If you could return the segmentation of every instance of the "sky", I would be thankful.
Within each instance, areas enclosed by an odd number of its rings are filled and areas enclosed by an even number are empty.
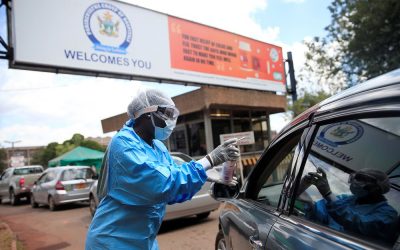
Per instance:
[[[172,97],[191,91],[198,87],[178,85],[81,76],[9,69],[7,60],[0,60],[0,147],[10,147],[12,141],[18,141],[13,146],[42,146],[54,142],[60,143],[71,138],[74,133],[80,133],[86,137],[111,136],[115,133],[103,134],[101,126],[101,120],[127,111],[126,108],[139,87],[160,88]],[[301,41],[316,36],[325,36],[324,28],[330,23],[330,14],[328,10],[329,1],[311,0],[208,0],[197,1],[189,0],[184,1],[176,0],[125,0],[129,3],[232,32],[265,42],[274,44],[282,47],[285,55],[287,51],[292,51],[296,72],[299,72],[305,60],[304,54],[305,48]],[[271,117],[271,128],[278,131],[289,122],[286,115],[278,114]],[[5,6],[0,8],[0,36],[7,41],[6,30]]]

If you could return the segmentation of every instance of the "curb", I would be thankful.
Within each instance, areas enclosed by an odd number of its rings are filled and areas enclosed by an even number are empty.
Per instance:
[[[16,235],[11,229],[7,223],[1,222],[0,221],[0,225],[4,225],[4,226],[6,229],[12,236],[11,250],[17,250],[17,239]]]

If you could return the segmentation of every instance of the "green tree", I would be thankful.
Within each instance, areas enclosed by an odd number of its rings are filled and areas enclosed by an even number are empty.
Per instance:
[[[7,154],[5,149],[4,148],[0,148],[0,174],[5,170],[3,169],[7,168]]]
[[[82,141],[82,142],[80,146],[82,146],[96,150],[105,152],[106,148],[106,147],[102,145],[95,141],[91,140],[86,140]]]
[[[293,103],[293,105],[289,105],[289,110],[293,111],[293,116],[295,117],[300,114],[307,109],[322,101],[330,96],[329,94],[323,91],[320,91],[315,94],[306,92],[305,92],[303,96]]]
[[[316,37],[313,41],[304,42],[308,48],[305,67],[299,79],[317,82],[321,85],[327,85],[331,90],[336,91],[356,83],[363,80],[371,78],[399,67],[400,61],[400,1],[396,0],[333,0],[329,8],[332,19],[330,24],[325,28],[327,32],[327,36],[322,38]]]
[[[81,144],[85,139],[83,135],[79,134],[75,133],[77,134],[74,134],[70,140],[69,140],[72,144],[77,145],[81,145]]]
[[[48,144],[44,150],[42,151],[38,157],[40,158],[39,162],[41,166],[47,167],[48,163],[48,161],[58,156],[56,152],[56,149],[59,144],[57,142],[53,142],[49,144]]]
[[[42,165],[43,167],[42,159],[43,153],[44,155],[45,148],[41,149],[37,151],[32,155],[31,162],[32,165]]]
[[[79,146],[82,146],[96,150],[103,151],[103,153],[106,149],[106,147],[102,145],[95,141],[89,140],[85,140],[84,136],[80,134],[74,134],[70,139],[65,141],[61,144],[54,142],[49,144],[42,150],[33,155],[32,164],[39,164],[43,166],[47,167],[48,161],[68,152]]]

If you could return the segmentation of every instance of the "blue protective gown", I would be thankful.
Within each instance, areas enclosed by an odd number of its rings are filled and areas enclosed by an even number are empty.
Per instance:
[[[395,239],[397,230],[397,211],[388,204],[386,200],[373,204],[357,204],[356,201],[357,198],[353,195],[339,195],[335,201],[327,202],[325,199],[317,201],[308,216],[309,218],[326,225],[339,231],[344,231],[357,233],[369,237],[392,242]]]
[[[191,199],[195,193],[199,191],[208,177],[201,164],[192,161],[179,166],[175,164],[163,143],[157,140],[153,140],[153,147],[144,142],[132,129],[133,121],[129,120],[125,125],[113,138],[109,147],[109,161],[107,185],[107,194],[101,201],[89,228],[86,241],[86,249],[158,249],[158,245],[155,239],[165,213],[166,204],[181,202]]]

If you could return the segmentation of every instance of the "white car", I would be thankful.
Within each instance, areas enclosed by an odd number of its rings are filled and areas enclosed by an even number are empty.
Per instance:
[[[87,201],[90,188],[95,180],[94,181],[95,174],[89,166],[65,166],[61,167],[48,168],[39,178],[35,183],[31,190],[31,195],[30,199],[32,208],[37,208],[40,204],[48,205],[50,210],[52,211],[56,210],[57,206],[68,203],[71,203],[83,201]]]
[[[201,190],[190,200],[185,202],[172,205],[167,205],[166,212],[164,217],[164,221],[195,215],[200,219],[204,219],[208,217],[211,211],[213,211],[219,208],[220,202],[215,200],[209,195],[210,183],[206,182],[203,186]],[[90,190],[90,211],[93,217],[99,203],[97,196],[97,181],[93,183],[93,184]],[[185,162],[193,160],[191,157],[185,154],[177,152],[172,152],[171,155],[176,164],[180,165]]]

